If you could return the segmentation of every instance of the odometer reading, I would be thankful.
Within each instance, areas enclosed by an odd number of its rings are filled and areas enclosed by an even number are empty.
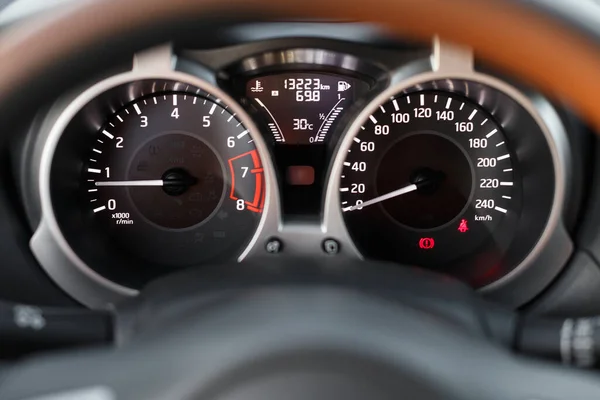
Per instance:
[[[461,262],[462,258],[482,248],[491,261],[500,258],[505,242],[509,239],[502,228],[504,221],[520,207],[514,204],[515,175],[511,153],[501,127],[495,121],[492,115],[466,98],[439,91],[431,91],[400,95],[381,105],[368,119],[356,136],[346,158],[340,182],[341,205],[345,221],[354,240],[364,254],[405,263],[441,268]]]

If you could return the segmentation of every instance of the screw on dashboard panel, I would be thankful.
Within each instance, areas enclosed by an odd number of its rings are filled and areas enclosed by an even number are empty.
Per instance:
[[[265,246],[265,250],[269,253],[272,254],[276,254],[281,252],[283,248],[283,244],[279,239],[275,238],[270,238],[267,242]]]
[[[340,249],[340,244],[334,239],[329,238],[331,239],[325,239],[323,242],[323,249],[327,254],[332,255],[339,253]]]

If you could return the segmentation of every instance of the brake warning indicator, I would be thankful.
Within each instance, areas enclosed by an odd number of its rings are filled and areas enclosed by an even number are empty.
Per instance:
[[[428,250],[433,249],[435,246],[435,241],[433,238],[429,238],[427,237],[425,238],[421,238],[419,241],[419,246],[421,249]]]

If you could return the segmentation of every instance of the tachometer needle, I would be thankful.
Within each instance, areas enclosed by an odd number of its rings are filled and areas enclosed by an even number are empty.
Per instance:
[[[131,181],[105,181],[101,182],[97,181],[95,182],[95,186],[119,186],[123,187],[128,186],[128,187],[139,186],[160,186],[160,187],[164,186],[164,180],[133,180]]]
[[[361,209],[371,205],[379,203],[389,199],[403,195],[417,190],[418,188],[416,184],[412,184],[407,186],[377,197],[360,204],[344,208],[343,209],[344,212],[349,211],[353,211],[357,209]]]

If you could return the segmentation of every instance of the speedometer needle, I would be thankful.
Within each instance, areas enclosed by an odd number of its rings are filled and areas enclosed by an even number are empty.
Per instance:
[[[361,204],[356,204],[356,205],[344,208],[343,209],[344,212],[349,211],[353,211],[357,209],[361,209],[368,206],[396,197],[415,191],[419,188],[416,184],[411,184],[404,187],[388,193],[384,195],[376,197]]]
[[[164,180],[132,180],[130,181],[99,181],[95,182],[95,186],[118,186],[122,187],[127,186],[160,186],[160,187],[164,186]]]

